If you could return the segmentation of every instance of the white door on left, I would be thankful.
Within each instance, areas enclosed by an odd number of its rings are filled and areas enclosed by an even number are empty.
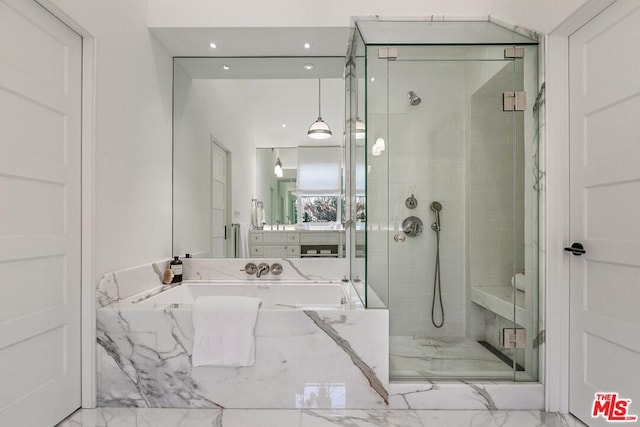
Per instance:
[[[81,405],[80,355],[81,211],[81,71],[82,39],[33,0],[0,0],[0,288],[2,305],[0,309],[0,425],[14,427],[53,426]]]

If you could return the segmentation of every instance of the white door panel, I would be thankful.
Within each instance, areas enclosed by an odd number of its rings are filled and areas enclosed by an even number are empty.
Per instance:
[[[80,406],[80,224],[81,52],[81,38],[32,0],[0,0],[0,276],[2,280],[3,308],[0,312],[0,426],[52,426]]]
[[[216,258],[224,258],[227,254],[227,242],[225,237],[229,237],[230,227],[227,228],[227,236],[225,236],[225,226],[228,226],[227,221],[227,214],[228,208],[227,199],[228,185],[227,181],[228,173],[227,169],[228,161],[228,154],[212,137],[211,142],[212,155],[211,160],[212,171],[211,182],[211,252],[210,256]]]
[[[640,56],[636,54],[640,45],[640,3],[634,0],[619,0],[570,37],[570,175],[571,197],[570,201],[571,241],[583,243],[587,254],[578,257],[570,255],[571,330],[570,357],[570,411],[591,426],[611,425],[603,416],[591,418],[595,393],[611,392],[618,393],[620,398],[633,399],[628,412],[634,415],[640,414],[640,312],[637,307],[640,303],[640,169],[637,162],[640,157],[640,73]]]

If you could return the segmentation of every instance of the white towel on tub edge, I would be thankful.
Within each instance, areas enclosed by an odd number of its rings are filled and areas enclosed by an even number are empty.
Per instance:
[[[237,296],[207,296],[196,298],[193,305],[193,318],[194,334],[192,358],[192,366],[219,366],[228,367],[253,366],[255,359],[255,337],[254,333],[259,307],[262,301],[260,298]]]

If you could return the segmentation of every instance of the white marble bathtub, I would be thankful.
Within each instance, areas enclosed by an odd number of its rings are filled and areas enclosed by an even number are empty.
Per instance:
[[[262,299],[261,309],[276,309],[322,307],[339,309],[352,308],[358,306],[358,300],[351,301],[350,283],[326,281],[288,281],[266,281],[235,282],[227,281],[222,282],[202,281],[187,281],[178,286],[159,288],[147,294],[133,296],[128,301],[124,301],[119,307],[124,307],[128,302],[138,308],[165,308],[169,305],[191,306],[197,297],[208,296],[237,296],[258,297]]]
[[[114,302],[98,309],[98,405],[103,406],[226,408],[386,408],[388,403],[388,310],[364,310],[350,283],[338,281],[285,281],[256,279],[249,281],[185,281],[182,285],[155,288]],[[191,303],[200,295],[234,295],[257,296],[263,299],[256,325],[256,354],[254,366],[237,368],[213,367],[192,367],[191,360],[193,333]]]

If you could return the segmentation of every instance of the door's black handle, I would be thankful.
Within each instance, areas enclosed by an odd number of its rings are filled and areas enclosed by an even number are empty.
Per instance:
[[[228,226],[224,225],[224,240],[227,240],[227,227]]]
[[[565,247],[564,250],[572,253],[573,255],[578,256],[585,254],[586,252],[582,244],[576,242],[571,245],[571,247]]]

